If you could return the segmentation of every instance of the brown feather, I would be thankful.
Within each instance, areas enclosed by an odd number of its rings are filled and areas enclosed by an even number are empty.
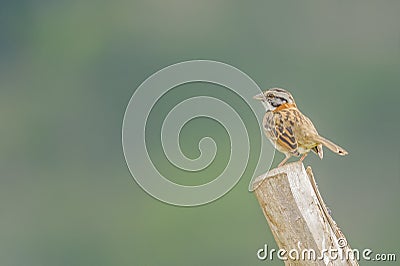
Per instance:
[[[348,152],[346,150],[339,146],[335,144],[329,140],[319,135],[315,135],[317,136],[313,136],[313,139],[317,142],[325,146],[331,150],[333,152],[343,156],[348,154]]]

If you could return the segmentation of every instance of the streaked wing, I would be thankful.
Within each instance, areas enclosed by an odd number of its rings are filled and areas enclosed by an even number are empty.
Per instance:
[[[292,119],[290,119],[290,112],[283,112],[281,113],[271,113],[265,117],[264,122],[264,127],[268,136],[275,142],[278,147],[282,147],[285,151],[297,156],[299,155],[297,141],[294,133],[292,129],[292,126],[289,121],[295,121]]]
[[[275,127],[275,131],[277,135],[277,140],[276,138],[277,144],[286,148],[288,152],[297,156],[299,155],[298,151],[297,150],[298,146],[297,141],[295,137],[291,128],[291,127],[284,125],[276,125]]]

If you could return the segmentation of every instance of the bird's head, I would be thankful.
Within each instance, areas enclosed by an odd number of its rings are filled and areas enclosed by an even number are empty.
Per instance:
[[[295,102],[292,95],[287,91],[283,89],[279,88],[272,88],[264,92],[254,96],[254,99],[262,101],[263,103],[266,107],[267,111],[273,111],[280,106],[284,104],[288,104],[296,106]]]

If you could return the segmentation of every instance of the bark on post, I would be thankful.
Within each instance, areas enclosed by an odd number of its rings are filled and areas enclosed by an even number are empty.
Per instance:
[[[285,265],[358,265],[348,244],[345,237],[328,212],[317,187],[310,166],[305,171],[304,166],[301,162],[295,162],[273,169],[267,173],[256,178],[253,183],[253,187],[257,198],[277,244],[279,248],[288,251],[297,250],[298,253],[293,252],[292,255],[300,254],[298,260],[291,260],[290,254],[286,253],[287,260],[285,261]],[[315,256],[316,260],[308,258],[310,249],[315,250]],[[335,257],[335,250],[337,250],[338,259],[330,259]],[[322,260],[317,258],[322,254],[326,255]],[[304,258],[301,257],[304,252]]]

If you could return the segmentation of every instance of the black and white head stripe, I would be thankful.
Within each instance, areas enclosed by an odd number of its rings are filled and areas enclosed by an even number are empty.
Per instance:
[[[294,99],[290,92],[287,91],[287,90],[280,88],[271,88],[265,92],[266,95],[270,94],[269,93],[274,95],[276,97],[282,98],[286,100],[287,103],[294,103]]]
[[[293,98],[291,94],[287,91],[283,89],[279,88],[272,88],[268,90],[267,89],[264,94],[267,100],[267,101],[271,106],[276,108],[277,107],[283,104],[288,103],[295,103]]]

